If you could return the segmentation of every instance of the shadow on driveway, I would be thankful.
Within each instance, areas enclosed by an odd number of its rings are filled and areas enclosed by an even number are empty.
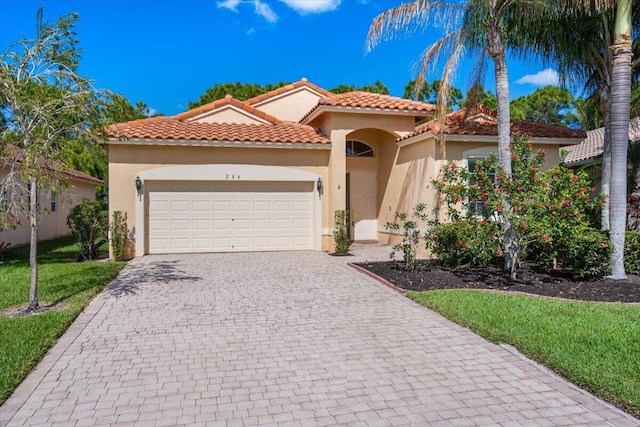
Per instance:
[[[202,277],[190,275],[180,268],[180,261],[160,260],[156,262],[139,262],[135,265],[127,267],[128,271],[124,274],[119,275],[109,286],[109,291],[112,296],[119,297],[125,295],[129,295],[136,294],[143,283],[163,283],[189,281],[194,282],[202,280]]]

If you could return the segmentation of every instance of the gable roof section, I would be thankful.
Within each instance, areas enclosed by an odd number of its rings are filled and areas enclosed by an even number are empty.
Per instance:
[[[229,108],[234,108],[247,113],[249,115],[255,117],[257,121],[265,123],[280,124],[283,122],[277,118],[255,108],[246,102],[239,101],[228,94],[223,98],[176,115],[173,118],[180,121],[190,121],[207,116],[221,110]]]
[[[449,135],[490,136],[497,136],[497,112],[479,104],[471,107],[461,109],[446,116],[444,134]],[[511,120],[511,131],[516,134],[528,135],[535,138],[580,139],[586,136],[586,132],[571,129],[566,127],[519,120]],[[402,141],[430,132],[435,135],[441,132],[439,121],[435,119],[416,127],[414,132],[397,140]]]
[[[565,159],[565,164],[571,164],[583,162],[597,158],[601,156],[603,152],[604,142],[604,128],[598,128],[587,132],[586,137],[581,143],[573,146],[563,147],[567,152]],[[640,140],[640,117],[630,119],[629,140],[634,141]]]
[[[395,113],[426,117],[435,112],[435,105],[388,95],[358,91],[353,91],[340,94],[333,94],[320,99],[317,106],[307,113],[300,121],[303,122],[316,114],[319,110],[382,113]]]
[[[181,140],[227,142],[285,143],[296,143],[329,144],[330,140],[310,126],[288,122],[278,122],[271,124],[205,123],[178,120],[174,117],[159,116],[153,118],[143,119],[111,125],[107,128],[109,136],[113,138],[122,138],[150,140]]]
[[[301,80],[257,96],[244,101],[249,105],[254,105],[263,103],[279,96],[281,96],[289,92],[303,88],[306,88],[318,93],[319,95],[327,97],[336,95],[314,84],[309,82],[306,78],[302,78]]]
[[[37,165],[44,167],[55,172],[61,172],[69,178],[78,180],[98,185],[104,184],[104,181],[87,174],[80,171],[65,168],[65,166],[60,163],[44,158],[39,158],[37,161]],[[2,157],[0,157],[0,168],[8,162],[20,162],[27,156],[24,150],[12,144],[6,144],[6,154]]]

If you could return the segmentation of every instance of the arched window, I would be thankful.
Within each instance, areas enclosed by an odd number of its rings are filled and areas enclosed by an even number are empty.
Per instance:
[[[346,157],[374,157],[374,153],[373,148],[366,144],[359,141],[351,140],[346,140]]]

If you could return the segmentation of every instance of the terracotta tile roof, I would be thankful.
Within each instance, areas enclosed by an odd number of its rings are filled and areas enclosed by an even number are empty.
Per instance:
[[[60,172],[66,175],[70,178],[76,179],[99,185],[104,184],[104,181],[79,171],[71,169],[68,169],[60,163],[47,159],[41,158],[37,160],[37,164],[56,172]],[[19,162],[25,159],[25,151],[22,149],[11,144],[6,144],[5,149],[5,155],[0,158],[0,167],[7,162]]]
[[[301,80],[284,86],[266,93],[249,99],[244,102],[248,104],[253,105],[259,103],[268,99],[282,94],[295,89],[305,86],[325,96],[335,96],[332,93],[314,84],[309,82],[306,78],[302,78]]]
[[[326,97],[319,100],[319,105],[335,106],[340,107],[367,108],[390,110],[396,110],[425,113],[433,113],[435,110],[435,105],[411,100],[388,95],[358,91],[354,91]]]
[[[594,159],[602,155],[604,143],[604,128],[599,128],[587,132],[586,138],[579,144],[562,148],[567,151],[567,155],[565,158],[565,163],[570,164],[584,161]],[[640,140],[640,117],[630,120],[629,140],[634,141]]]
[[[255,108],[246,102],[239,101],[228,94],[223,98],[176,115],[172,117],[177,120],[188,120],[211,111],[230,105],[245,111],[250,114],[274,124],[279,124],[283,122],[277,118]]]
[[[147,139],[168,140],[228,141],[249,142],[268,142],[329,144],[330,140],[310,126],[289,122],[283,122],[272,124],[205,123],[203,123],[176,120],[175,117],[160,116],[152,118],[143,119],[112,125],[107,128],[108,135],[113,138]]]
[[[477,105],[448,114],[445,119],[445,128],[444,133],[449,135],[497,136],[497,125],[496,112],[482,105]],[[511,129],[513,133],[524,134],[537,138],[550,138],[581,139],[586,136],[586,132],[571,129],[565,127],[521,120],[511,120]],[[429,132],[437,135],[440,131],[440,123],[435,119],[416,127],[414,132],[404,137],[399,139],[399,141],[408,139],[421,134]]]

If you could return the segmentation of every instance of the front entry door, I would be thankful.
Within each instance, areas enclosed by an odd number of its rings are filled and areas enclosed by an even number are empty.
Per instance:
[[[351,233],[352,239],[356,241],[369,240],[377,240],[377,225],[378,221],[377,214],[377,171],[351,171],[349,174],[349,207],[351,211],[351,222],[352,226]]]

